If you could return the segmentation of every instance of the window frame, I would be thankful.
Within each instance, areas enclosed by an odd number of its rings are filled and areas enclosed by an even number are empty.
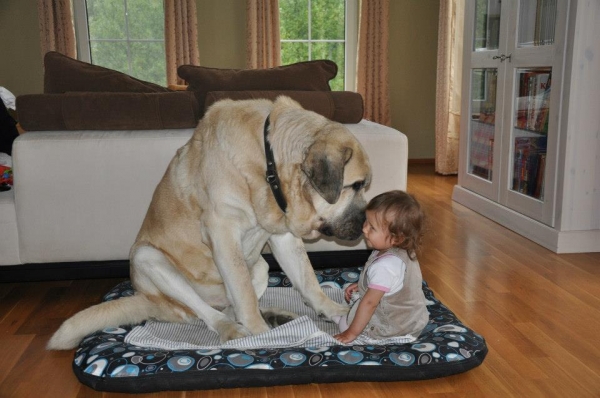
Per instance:
[[[346,0],[346,7],[345,24],[346,28],[345,59],[345,80],[344,85],[346,90],[351,91],[356,91],[357,88],[356,77],[358,40],[359,20],[359,12],[358,8],[359,4],[359,0]],[[348,62],[348,60],[352,60],[352,62]]]
[[[348,91],[356,91],[356,65],[358,42],[358,34],[359,12],[358,8],[359,0],[345,0],[345,35],[344,40],[316,40],[292,39],[280,40],[280,43],[289,42],[307,42],[309,46],[308,60],[311,60],[311,53],[310,48],[312,43],[323,42],[345,42],[344,63],[344,89]],[[310,12],[308,18],[309,38],[312,25]],[[308,0],[309,8],[312,0]]]
[[[78,59],[85,62],[91,63],[91,50],[89,40],[89,32],[86,3],[86,0],[72,0],[73,21],[76,39],[77,55]]]

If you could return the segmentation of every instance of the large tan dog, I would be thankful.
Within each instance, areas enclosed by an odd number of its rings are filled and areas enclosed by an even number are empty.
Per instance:
[[[69,349],[75,347],[85,335],[107,327],[137,323],[149,318],[175,322],[188,322],[200,318],[225,341],[270,330],[267,321],[277,324],[293,318],[294,314],[275,309],[259,309],[258,302],[268,285],[268,266],[260,253],[267,241],[275,257],[307,304],[327,318],[347,313],[347,308],[332,301],[323,294],[316,279],[301,238],[315,238],[323,234],[351,240],[359,237],[365,217],[363,191],[370,181],[370,168],[367,156],[360,144],[344,126],[304,109],[286,96],[275,100],[221,101],[210,108],[187,144],[178,150],[156,190],[145,219],[130,254],[131,279],[136,292],[134,296],[100,304],[82,311],[65,321],[48,343],[48,349]],[[265,177],[267,162],[264,130],[274,154],[277,178],[272,189]],[[287,204],[285,213],[278,205],[276,197],[278,190]],[[264,126],[268,117],[270,128]]]

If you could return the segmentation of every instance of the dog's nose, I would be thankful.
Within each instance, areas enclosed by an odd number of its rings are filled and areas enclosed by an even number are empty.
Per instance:
[[[334,236],[334,232],[331,226],[327,224],[322,224],[324,225],[319,228],[319,232],[327,236]]]
[[[366,218],[363,212],[351,225],[351,227],[346,230],[344,236],[339,236],[341,239],[352,240],[358,239],[364,232],[363,227]]]
[[[366,214],[363,210],[359,215],[357,224],[360,225],[362,230],[364,230],[367,226],[368,225],[367,223]]]

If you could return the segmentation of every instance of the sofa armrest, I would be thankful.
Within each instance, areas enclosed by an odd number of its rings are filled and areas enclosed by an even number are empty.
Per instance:
[[[363,146],[369,156],[373,176],[371,184],[366,193],[367,200],[381,193],[391,190],[406,190],[407,186],[408,142],[406,135],[393,128],[366,120],[363,120],[359,123],[346,125]]]
[[[147,210],[154,190],[178,148],[184,145],[192,135],[193,129],[175,130],[99,131],[68,131],[28,132],[16,138],[13,148],[14,189],[21,258],[22,263],[88,261],[119,260],[128,259],[129,250],[135,239]]]

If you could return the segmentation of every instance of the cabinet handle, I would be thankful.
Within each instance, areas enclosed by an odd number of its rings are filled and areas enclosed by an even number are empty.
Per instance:
[[[511,61],[512,54],[510,54],[507,56],[504,54],[499,55],[501,56],[493,56],[493,59],[500,59],[500,62],[502,62],[506,60],[507,59],[508,59],[510,63]]]

